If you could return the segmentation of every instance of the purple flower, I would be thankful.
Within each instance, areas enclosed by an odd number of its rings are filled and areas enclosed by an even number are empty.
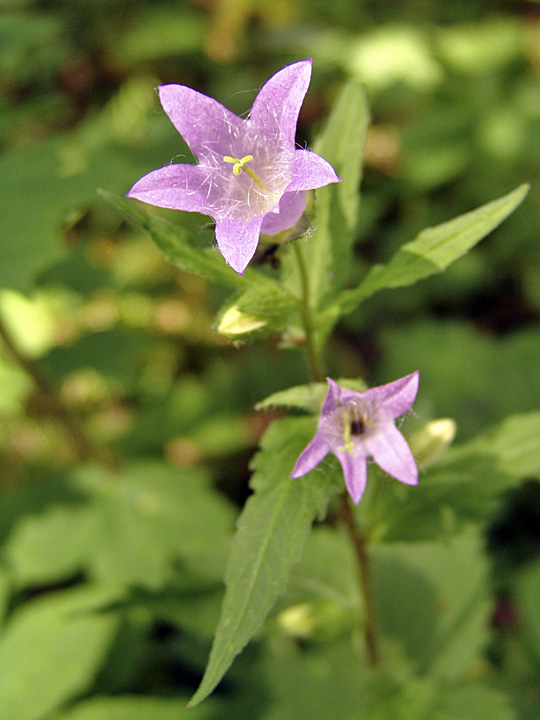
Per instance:
[[[342,466],[347,488],[354,502],[358,504],[365,489],[367,459],[370,455],[384,471],[406,484],[415,485],[419,482],[417,468],[409,446],[394,424],[394,420],[409,411],[417,394],[419,373],[415,372],[394,382],[360,392],[341,387],[328,377],[329,388],[321,413],[315,437],[298,458],[291,477],[296,479],[310,471],[330,452],[336,455]]]
[[[160,101],[165,111],[198,160],[197,164],[172,164],[147,174],[131,188],[127,195],[157,206],[207,214],[214,218],[217,244],[227,263],[241,275],[254,254],[261,233],[274,234],[293,227],[305,209],[305,191],[340,181],[330,164],[315,153],[295,147],[295,135],[298,116],[311,77],[311,60],[306,60],[285,67],[268,80],[257,95],[248,119],[240,118],[216,101],[188,87],[172,84],[159,87]]]

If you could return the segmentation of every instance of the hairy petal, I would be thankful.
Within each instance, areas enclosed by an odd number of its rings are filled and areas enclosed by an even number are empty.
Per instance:
[[[215,157],[221,158],[225,155],[234,154],[236,145],[243,132],[244,121],[215,100],[188,87],[174,84],[159,86],[159,95],[162,106],[177,130],[186,142],[197,159],[201,162],[207,161],[214,162]]]
[[[259,240],[260,231],[263,220],[263,216],[259,216],[247,224],[241,221],[221,220],[216,221],[215,231],[217,243],[220,251],[228,264],[239,274],[243,274],[244,270],[255,253]]]
[[[315,437],[300,455],[291,474],[291,478],[297,478],[306,474],[310,471],[330,452],[330,448],[326,442],[317,435]]]
[[[311,74],[311,60],[306,60],[289,65],[278,72],[267,81],[258,94],[253,105],[249,120],[250,125],[263,135],[269,136],[276,135],[281,138],[281,144],[284,149],[292,151],[294,147],[297,121],[301,106],[309,85]]]
[[[419,373],[415,372],[396,381],[365,391],[362,395],[365,401],[379,407],[383,407],[384,414],[388,417],[396,418],[401,416],[410,409],[416,397],[419,381]]]
[[[292,169],[293,179],[287,188],[287,192],[313,189],[323,187],[331,183],[337,182],[341,181],[330,164],[320,156],[308,150],[296,149],[292,165]]]
[[[418,485],[418,473],[415,461],[411,451],[405,439],[392,423],[388,422],[381,431],[367,437],[364,443],[365,448],[383,470],[405,484]]]
[[[208,180],[208,174],[197,166],[186,164],[172,164],[151,172],[136,182],[127,195],[153,205],[161,207],[193,212],[205,213],[204,185]]]
[[[347,488],[355,504],[359,503],[365,489],[367,476],[366,459],[364,455],[359,455],[355,448],[355,455],[351,456],[349,452],[343,451],[336,453],[339,460],[342,466]]]
[[[261,232],[270,235],[275,234],[293,227],[302,215],[306,207],[305,192],[285,192],[280,200],[277,211],[271,211],[266,214],[262,225]]]

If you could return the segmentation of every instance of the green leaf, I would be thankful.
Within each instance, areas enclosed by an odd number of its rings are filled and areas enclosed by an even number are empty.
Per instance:
[[[518,577],[516,585],[515,594],[519,610],[519,633],[526,648],[536,663],[540,663],[540,619],[538,609],[540,605],[540,562],[536,561],[522,570]]]
[[[525,183],[512,192],[475,210],[435,227],[426,229],[413,241],[402,246],[387,265],[377,265],[373,267],[364,280],[356,289],[344,292],[338,301],[341,312],[350,312],[366,299],[381,289],[409,286],[433,274],[444,271],[449,265],[463,255],[507,218],[521,204],[530,187]]]
[[[255,407],[256,410],[262,410],[278,406],[285,407],[293,407],[305,410],[314,414],[320,411],[321,406],[328,391],[328,387],[326,383],[312,383],[312,384],[296,386],[274,393],[258,403]]]
[[[287,407],[293,407],[305,410],[313,414],[319,413],[325,398],[328,391],[328,385],[325,383],[313,383],[306,385],[295,386],[285,390],[274,393],[265,399],[256,404],[255,409],[260,410],[278,406]],[[366,385],[362,380],[356,379],[340,379],[337,380],[339,385],[361,392],[366,389]]]
[[[13,720],[40,720],[71,698],[88,688],[100,667],[118,626],[118,617],[102,612],[94,612],[93,605],[99,598],[94,592],[85,590],[65,591],[50,598],[35,600],[25,605],[14,614],[0,636],[0,705],[3,717]]]
[[[400,641],[410,658],[421,672],[429,670],[444,677],[455,678],[462,676],[477,656],[486,641],[490,603],[487,588],[488,567],[483,552],[482,541],[476,533],[469,532],[444,543],[381,545],[372,547],[372,563],[377,613],[382,633]]]
[[[328,161],[342,181],[317,190],[315,194],[315,229],[309,240],[310,289],[315,305],[321,307],[330,295],[334,296],[347,280],[350,267],[350,258],[359,207],[359,189],[362,173],[363,150],[369,117],[364,89],[358,82],[349,82],[343,89],[325,128],[314,145],[314,150]]]
[[[518,720],[509,697],[503,693],[493,688],[474,683],[466,685],[455,685],[443,686],[427,720]]]
[[[100,194],[108,201],[119,209],[130,219],[143,227],[160,249],[173,264],[187,271],[203,275],[217,282],[234,287],[244,288],[249,284],[274,283],[249,267],[242,276],[228,266],[217,249],[202,250],[198,248],[191,242],[188,232],[178,225],[174,225],[160,217],[149,214],[140,203],[114,194],[105,190],[99,190]]]
[[[40,516],[24,515],[19,522],[15,524],[13,532],[5,545],[4,556],[10,567],[15,585],[22,587],[29,585],[50,584],[73,576],[83,569],[88,551],[95,541],[96,518],[91,508],[66,505],[54,507]]]
[[[278,597],[284,591],[291,568],[299,561],[305,539],[314,519],[322,516],[335,483],[332,473],[316,472],[294,480],[289,477],[295,461],[311,437],[313,425],[308,418],[280,420],[271,426],[262,441],[261,450],[254,458],[253,467],[256,471],[252,479],[252,486],[255,491],[246,504],[240,517],[226,573],[227,590],[208,665],[200,686],[191,701],[192,705],[199,703],[214,689],[233,661],[260,627]]]
[[[137,695],[132,696],[98,697],[87,700],[76,705],[71,709],[54,716],[53,720],[192,720],[205,720],[214,717],[215,710],[213,706],[193,710],[186,707],[186,701],[174,699]]]
[[[222,547],[226,547],[232,534],[233,511],[226,501],[212,491],[206,473],[192,469],[175,470],[158,462],[140,462],[115,474],[99,468],[81,469],[75,480],[88,498],[84,505],[56,507],[36,516],[25,516],[15,528],[7,543],[5,551],[15,582],[20,586],[55,582],[84,569],[95,579],[117,586],[132,585],[156,589],[161,587],[173,576],[175,560],[200,561],[201,573],[215,571],[209,559]]]
[[[529,477],[540,476],[540,412],[514,416],[472,441],[448,450],[436,464],[420,477],[419,486],[407,495],[407,503],[403,501],[403,488],[393,483],[386,486],[384,492],[379,494],[370,510],[369,520],[375,533],[387,542],[415,541],[455,535],[471,522],[483,523],[492,511],[501,493]]]

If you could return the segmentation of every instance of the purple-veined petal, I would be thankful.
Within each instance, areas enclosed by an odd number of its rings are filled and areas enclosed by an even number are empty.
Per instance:
[[[321,412],[321,418],[324,418],[332,414],[340,401],[342,393],[342,388],[335,381],[328,377],[327,378],[328,386],[329,386],[327,395],[323,404]]]
[[[320,438],[318,432],[315,437],[299,456],[291,475],[293,479],[300,477],[306,474],[316,467],[321,460],[330,452],[330,448],[324,440]]]
[[[216,239],[219,249],[227,263],[238,273],[242,274],[255,252],[259,241],[260,231],[264,216],[259,216],[247,224],[241,221],[217,220],[215,228]]]
[[[337,182],[341,181],[330,164],[316,153],[306,150],[297,149],[294,156],[292,169],[293,175],[293,179],[287,188],[287,192],[313,189],[323,187],[331,183]]]
[[[372,455],[375,461],[385,472],[406,484],[413,485],[418,485],[418,473],[415,461],[407,442],[392,422],[388,422],[376,432],[366,438],[363,444],[367,452]]]
[[[201,162],[215,163],[216,159],[220,160],[227,155],[235,155],[239,141],[243,134],[245,121],[234,114],[217,101],[186,86],[172,84],[159,87],[159,95],[162,106],[177,130],[183,138],[196,158]]]
[[[363,401],[370,404],[374,407],[379,407],[386,417],[397,418],[407,412],[411,407],[416,397],[419,381],[419,373],[415,372],[396,381],[380,386],[373,388],[362,393],[362,397]]]
[[[206,213],[203,185],[208,181],[207,174],[197,166],[188,164],[172,164],[151,172],[136,182],[127,195],[156,206],[186,211]]]
[[[342,466],[346,485],[349,492],[355,504],[359,503],[365,489],[367,476],[366,457],[355,449],[355,455],[352,457],[348,451],[341,451],[336,454]]]
[[[306,206],[305,192],[293,193],[286,192],[281,198],[278,207],[278,212],[269,212],[265,215],[261,229],[261,232],[270,235],[278,233],[293,227],[302,215],[305,210]]]
[[[312,60],[304,60],[290,65],[279,71],[268,80],[257,95],[252,108],[248,122],[254,130],[266,137],[276,136],[280,138],[281,145],[285,150],[294,148],[296,128],[299,112],[310,82]]]

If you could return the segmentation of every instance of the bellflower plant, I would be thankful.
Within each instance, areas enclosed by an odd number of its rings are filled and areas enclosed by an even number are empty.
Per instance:
[[[261,233],[274,234],[293,227],[305,210],[305,191],[340,181],[331,165],[316,153],[295,147],[295,134],[299,111],[310,82],[311,60],[306,60],[287,66],[271,77],[258,93],[248,119],[241,119],[215,100],[185,86],[172,84],[159,87],[159,96],[163,108],[198,160],[197,164],[170,164],[143,177],[129,191],[128,196],[156,206],[206,214],[214,218],[217,244],[225,260],[233,269],[242,274],[256,250]]]
[[[365,489],[367,458],[371,456],[382,469],[405,484],[414,485],[418,483],[417,467],[409,446],[394,424],[395,419],[406,413],[411,408],[417,393],[419,376],[416,372],[396,381],[361,392],[343,388],[328,377],[328,391],[321,413],[315,437],[298,458],[291,477],[297,478],[309,472],[330,452],[336,455],[342,466],[347,488],[355,504],[359,502]]]
[[[363,85],[353,80],[344,85],[327,124],[315,141],[316,153],[295,146],[297,118],[311,77],[311,61],[306,60],[284,67],[263,85],[247,118],[238,117],[213,99],[181,85],[161,85],[159,95],[163,108],[192,151],[197,163],[173,163],[149,173],[135,184],[127,195],[152,205],[206,214],[214,219],[217,244],[232,272],[215,252],[201,247],[190,230],[157,218],[132,200],[108,194],[112,202],[146,229],[167,257],[186,272],[194,272],[231,289],[217,315],[214,330],[234,342],[254,342],[271,333],[279,337],[273,348],[297,350],[270,379],[274,392],[257,404],[257,409],[280,407],[319,413],[315,435],[309,417],[272,417],[252,462],[251,494],[242,509],[226,572],[226,593],[207,668],[191,703],[196,706],[214,690],[239,652],[258,631],[279,596],[286,597],[287,582],[313,529],[315,536],[302,577],[321,547],[321,578],[331,583],[342,543],[349,543],[357,569],[343,567],[343,573],[356,572],[360,613],[356,619],[339,601],[339,626],[348,627],[353,638],[361,627],[365,641],[365,652],[343,649],[346,664],[360,662],[386,670],[393,657],[384,649],[410,636],[410,627],[401,628],[396,636],[385,637],[401,618],[420,617],[427,588],[434,588],[428,603],[433,632],[420,656],[409,659],[424,668],[428,657],[438,657],[437,637],[451,650],[451,668],[462,653],[465,672],[476,650],[456,653],[447,628],[456,628],[460,650],[467,634],[459,624],[476,604],[477,584],[468,580],[479,545],[465,537],[449,548],[448,533],[454,531],[432,499],[429,480],[441,472],[438,460],[454,437],[453,419],[424,424],[405,440],[395,421],[410,411],[418,392],[419,372],[361,392],[327,378],[326,358],[332,354],[334,367],[343,368],[340,354],[331,351],[334,325],[374,295],[391,288],[405,288],[448,267],[517,208],[527,193],[526,185],[465,215],[427,229],[397,250],[394,256],[362,273],[365,263],[355,263],[354,248],[371,224],[362,221],[359,193],[369,114]],[[313,232],[279,246],[277,261],[243,274],[263,234],[273,236],[295,226],[306,208],[306,191],[315,189]],[[455,551],[464,559],[458,597],[453,599],[435,592],[434,559]],[[365,493],[368,461],[405,485],[418,485],[417,460],[426,471],[426,488],[408,488],[406,503],[386,486],[377,493]],[[453,469],[451,453],[442,460],[446,503],[463,493],[463,457]],[[443,536],[446,543],[431,554],[402,546],[394,559],[391,548],[372,553],[373,544],[435,539]],[[319,581],[315,574],[299,606],[317,614]],[[380,602],[385,588],[408,588],[401,598],[402,605],[413,601],[413,608],[399,608],[400,597],[390,603]],[[300,386],[287,383],[289,367],[303,353]],[[456,610],[436,628],[435,601]],[[444,698],[438,706],[431,702],[442,687],[438,681],[425,695],[433,708],[447,708]],[[523,442],[538,436],[537,425],[523,425]],[[367,717],[382,714],[370,707],[369,689],[361,700]],[[343,679],[335,691],[339,699],[347,686],[355,696],[357,685]],[[212,527],[212,510],[207,509],[195,525]],[[471,520],[456,508],[455,532]],[[347,492],[337,463],[320,463],[329,452],[339,458]],[[142,583],[149,567],[147,560],[133,582]],[[330,508],[332,523],[324,531],[319,526]],[[252,377],[244,372],[239,389],[253,385]],[[481,458],[472,457],[472,469],[486,466]],[[360,340],[363,315],[353,322]],[[237,397],[238,406],[244,411],[245,397]],[[184,536],[173,547],[183,549]],[[407,585],[412,577],[417,595]],[[327,678],[333,689],[336,675]],[[462,590],[468,583],[474,595]],[[341,522],[343,533],[333,526]]]

